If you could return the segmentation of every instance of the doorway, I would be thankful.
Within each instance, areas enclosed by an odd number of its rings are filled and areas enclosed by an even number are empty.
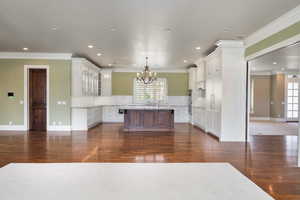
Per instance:
[[[32,131],[41,131],[46,130],[47,114],[47,80],[46,69],[29,69],[29,129]]]
[[[298,103],[299,85],[299,80],[298,75],[287,75],[286,80],[286,102],[287,100],[286,109],[286,120],[290,122],[297,122],[299,121],[298,112]]]
[[[299,126],[299,79],[300,75],[299,71],[300,63],[300,43],[296,43],[296,44],[279,49],[249,61],[249,77],[248,93],[249,107],[248,113],[250,119],[248,125],[248,136],[255,135],[255,136],[262,135],[266,136],[270,135],[293,136],[291,137],[298,136]]]
[[[24,68],[24,125],[26,130],[37,131],[45,131],[49,129],[49,66],[45,65],[25,65]]]

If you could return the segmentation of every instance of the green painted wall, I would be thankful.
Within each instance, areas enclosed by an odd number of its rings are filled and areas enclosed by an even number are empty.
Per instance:
[[[187,96],[188,94],[188,73],[158,73],[158,77],[166,78],[168,83],[168,96]],[[136,76],[136,73],[132,72],[113,72],[112,75],[112,95],[121,95],[119,96],[125,95],[123,96],[129,95],[127,96],[133,95],[133,81]]]
[[[298,22],[286,28],[279,32],[274,34],[255,44],[251,46],[246,49],[245,54],[246,57],[251,55],[262,50],[272,46],[283,41],[299,34],[300,34],[300,22]]]
[[[50,125],[54,121],[58,122],[62,122],[62,125],[71,125],[71,112],[70,108],[71,100],[71,61],[63,60],[42,60],[20,59],[0,59],[0,125],[8,125],[9,121],[13,121],[13,125],[24,125],[24,105],[20,104],[20,102],[24,97],[24,65],[49,65],[50,68],[49,73],[49,79],[50,89],[49,93],[50,107]],[[15,98],[11,99],[6,96],[8,91],[15,92]],[[56,101],[66,101],[67,105],[58,105]]]

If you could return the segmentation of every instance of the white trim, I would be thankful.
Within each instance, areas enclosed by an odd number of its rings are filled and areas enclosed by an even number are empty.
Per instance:
[[[216,45],[219,47],[236,48],[244,48],[244,42],[240,40],[220,40],[216,42]]]
[[[288,121],[298,121],[300,119],[299,116],[299,110],[298,113],[298,119],[294,120],[296,119],[289,119],[288,116],[288,83],[289,79],[288,81],[288,76],[285,76],[285,98],[284,102],[285,100],[284,110],[285,120]],[[298,100],[298,106],[300,105],[299,102],[300,100]],[[295,75],[299,74],[297,73],[293,74]],[[300,80],[298,77],[298,82],[299,84],[299,80]],[[298,90],[298,94],[300,91],[300,90]],[[298,95],[299,97],[299,94]]]
[[[90,67],[98,71],[101,71],[101,67],[98,66],[94,64],[85,58],[77,57],[70,59],[72,60],[72,64],[75,63],[81,63],[88,66],[89,67]]]
[[[271,76],[272,74],[272,72],[270,71],[251,71],[250,74],[250,76]]]
[[[250,117],[250,120],[261,121],[267,121],[282,122],[286,122],[286,119],[284,118],[278,118],[264,117]]]
[[[29,128],[29,110],[28,95],[29,75],[28,71],[30,70],[28,69],[46,69],[47,83],[47,130],[49,130],[50,120],[50,93],[49,95],[50,91],[49,78],[50,80],[49,72],[49,68],[51,68],[47,65],[24,65],[24,126],[27,131]]]
[[[269,117],[250,117],[250,120],[265,121],[268,121],[272,119]]]
[[[284,118],[270,118],[271,121],[280,122],[286,122],[286,119]]]
[[[0,131],[25,131],[27,130],[25,126],[23,125],[1,125],[0,127]]]
[[[285,40],[272,46],[257,52],[246,57],[247,62],[248,61],[258,57],[274,51],[278,49],[286,47],[294,44],[300,41],[300,34]]]
[[[71,131],[71,126],[57,126],[51,125],[47,127],[47,131]]]
[[[72,54],[70,53],[43,53],[25,52],[0,52],[0,59],[41,59],[58,60],[71,60],[72,56]]]
[[[253,33],[245,39],[245,43],[246,47],[252,46],[254,44],[288,27],[300,21],[300,5],[295,8],[291,10],[285,14],[274,20],[265,26]]]

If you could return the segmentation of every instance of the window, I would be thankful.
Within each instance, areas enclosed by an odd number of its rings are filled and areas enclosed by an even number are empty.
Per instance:
[[[287,88],[287,119],[290,120],[298,120],[298,87],[299,89],[298,77],[293,75],[288,75]]]
[[[158,78],[157,80],[150,84],[145,84],[134,79],[134,102],[137,103],[167,103],[167,80],[164,78]]]

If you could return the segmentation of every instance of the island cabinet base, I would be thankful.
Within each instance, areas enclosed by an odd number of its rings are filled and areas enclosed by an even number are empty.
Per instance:
[[[128,132],[130,131],[135,132],[144,131],[142,132],[148,131],[155,132],[157,131],[162,132],[173,131],[174,127],[174,110],[141,110],[131,109],[127,109],[125,110],[124,111],[124,131]]]

